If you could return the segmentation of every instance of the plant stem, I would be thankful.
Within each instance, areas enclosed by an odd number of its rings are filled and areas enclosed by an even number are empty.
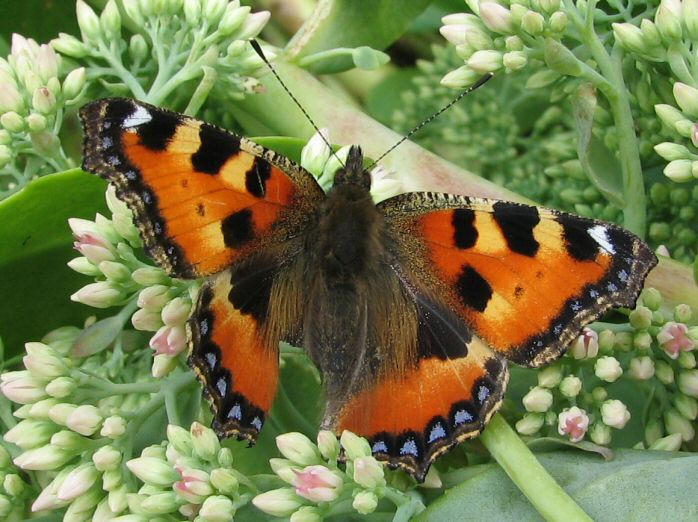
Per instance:
[[[593,21],[593,12],[597,1],[589,0],[586,21],[583,32],[584,39],[606,82],[596,85],[602,91],[609,103],[613,117],[618,138],[618,157],[621,167],[624,201],[623,214],[625,227],[641,237],[645,236],[646,222],[646,207],[643,174],[630,103],[622,72],[622,49],[616,44],[610,54],[595,32]],[[576,8],[571,9],[578,16]]]
[[[558,521],[573,522],[580,521],[591,522],[591,518],[586,514],[549,474],[503,418],[500,414],[495,414],[480,437],[481,441],[515,484],[533,505],[543,518],[549,521]]]

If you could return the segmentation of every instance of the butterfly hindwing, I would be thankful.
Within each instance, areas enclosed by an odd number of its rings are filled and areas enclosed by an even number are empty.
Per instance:
[[[434,193],[411,193],[389,199],[379,204],[397,246],[397,252],[407,280],[424,285],[445,300],[474,332],[496,351],[518,364],[536,367],[560,356],[584,325],[599,317],[612,306],[633,306],[645,277],[657,259],[644,242],[629,232],[615,225],[558,211],[514,203]]]
[[[178,277],[199,277],[219,272],[250,252],[285,239],[301,229],[311,206],[325,195],[311,175],[287,159],[248,140],[206,123],[134,100],[111,98],[87,104],[80,112],[85,130],[84,169],[98,174],[116,185],[117,194],[133,211],[148,253],[171,275]]]

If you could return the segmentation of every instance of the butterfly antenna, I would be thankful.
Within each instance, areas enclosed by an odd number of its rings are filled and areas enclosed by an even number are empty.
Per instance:
[[[487,73],[477,80],[474,84],[467,88],[445,106],[425,119],[410,131],[392,146],[370,165],[367,170],[369,170],[397,147],[429,123],[451,107],[467,95],[483,85],[493,77],[493,73]]]
[[[284,83],[272,65],[266,57],[260,45],[255,39],[251,39],[250,44],[259,57],[263,60],[282,87],[301,111],[325,144],[327,145],[331,153],[339,162],[342,167],[345,167],[344,163],[335,153],[331,145],[319,129],[310,116],[297,99]]]

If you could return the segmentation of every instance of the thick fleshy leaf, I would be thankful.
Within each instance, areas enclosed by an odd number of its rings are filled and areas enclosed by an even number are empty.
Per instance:
[[[78,325],[88,316],[94,313],[94,309],[70,301],[69,296],[89,281],[85,276],[76,273],[66,266],[66,262],[78,255],[73,248],[73,239],[67,221],[71,216],[94,220],[95,212],[106,212],[105,193],[107,183],[96,177],[77,169],[47,176],[34,180],[21,191],[0,203],[0,287],[0,335],[5,343],[7,357],[17,354],[25,341],[38,340],[51,329],[65,325]]]
[[[698,487],[698,475],[694,472],[698,464],[698,456],[685,453],[674,453],[633,450],[618,450],[614,459],[609,462],[587,453],[565,451],[538,455],[542,464],[593,520],[692,520],[695,516],[695,492]],[[522,520],[539,520],[540,516],[498,465],[487,465],[483,471],[449,490],[416,519],[420,522],[450,520],[468,521],[492,520],[518,522]]]
[[[608,150],[604,143],[593,135],[592,130],[594,122],[594,113],[597,103],[596,90],[589,84],[583,84],[578,89],[572,99],[578,138],[578,155],[584,171],[592,182],[610,202],[621,208],[624,206],[624,200],[620,164],[612,152]]]
[[[343,47],[352,48],[368,46],[374,49],[384,49],[399,37],[409,25],[429,4],[431,0],[412,0],[408,2],[396,0],[386,0],[379,2],[368,0],[320,0],[311,16],[296,34],[286,49],[289,58],[298,59],[324,51]],[[339,59],[316,61],[309,67],[312,72],[320,74],[335,73],[350,69],[354,65],[351,56]]]

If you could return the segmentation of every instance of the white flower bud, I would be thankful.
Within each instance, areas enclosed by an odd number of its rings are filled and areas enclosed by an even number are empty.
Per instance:
[[[226,0],[204,0],[203,5],[203,16],[206,21],[209,25],[214,26],[218,23],[225,10],[226,6]]]
[[[324,167],[332,153],[324,140],[330,140],[327,129],[322,128],[312,136],[308,142],[303,148],[301,152],[301,165],[316,177],[318,177],[322,174]]]
[[[553,364],[546,367],[540,370],[537,375],[538,385],[545,388],[553,388],[557,386],[562,379],[562,370],[561,366],[557,364]]]
[[[76,7],[77,20],[82,34],[83,34],[84,39],[91,40],[97,40],[101,35],[99,19],[93,10],[82,0],[77,0]]]
[[[680,371],[678,378],[678,387],[681,392],[689,397],[698,398],[698,370],[694,369]]]
[[[60,32],[59,37],[50,41],[50,45],[61,54],[75,58],[82,58],[88,54],[89,50],[85,44],[75,37],[69,34]]]
[[[243,23],[252,9],[248,6],[239,7],[232,3],[227,6],[218,28],[220,34],[227,36],[233,34]]]
[[[26,451],[13,460],[14,464],[19,467],[25,470],[52,470],[60,468],[68,462],[75,455],[64,450],[51,445],[47,445],[39,448],[33,449]]]
[[[595,375],[600,379],[606,382],[614,382],[621,376],[623,372],[619,362],[617,359],[611,356],[606,356],[598,359],[595,364]]]
[[[178,473],[167,463],[163,460],[153,457],[142,457],[129,460],[126,464],[129,470],[141,480],[147,484],[164,487],[171,487],[180,477]]]
[[[367,440],[345,429],[341,435],[340,440],[341,447],[344,449],[345,454],[350,461],[365,456],[371,456],[372,454],[370,446]]]
[[[664,415],[664,420],[666,431],[670,434],[680,434],[684,442],[692,441],[695,436],[695,429],[692,422],[681,415],[677,410],[670,408]]]
[[[658,439],[650,445],[648,449],[652,450],[667,451],[679,451],[681,447],[683,440],[681,433],[675,433],[662,438]]]
[[[618,400],[608,400],[602,404],[601,408],[602,422],[608,426],[618,429],[623,429],[631,417],[630,413],[624,403]]]
[[[665,142],[659,144],[654,147],[654,150],[667,161],[686,159],[691,157],[690,151],[685,146],[674,143]]]
[[[99,472],[91,462],[82,464],[70,472],[57,490],[57,498],[62,501],[72,501],[84,494],[90,489],[100,476]]]
[[[681,28],[683,15],[680,0],[662,0],[655,14],[655,23],[660,33],[667,41],[678,40],[682,38],[682,30]]]
[[[98,308],[106,308],[117,305],[123,300],[124,296],[123,292],[120,286],[112,282],[101,281],[103,282],[92,283],[87,285],[79,290],[69,298],[73,301],[78,302]]]
[[[122,459],[122,453],[113,446],[101,446],[92,456],[92,460],[97,470],[104,472],[105,471],[118,469]]]
[[[100,435],[108,438],[115,439],[120,437],[124,434],[126,430],[127,424],[126,420],[122,416],[114,415],[106,418],[100,432]]]
[[[6,129],[11,132],[21,132],[25,129],[25,124],[24,120],[18,113],[14,111],[9,111],[11,112],[6,112],[0,115],[0,124]]]
[[[190,428],[190,433],[192,440],[194,454],[206,461],[214,461],[216,455],[221,448],[219,439],[213,430],[197,422],[193,422]]]
[[[359,491],[354,497],[352,504],[352,507],[359,513],[363,515],[369,514],[375,511],[378,503],[378,499],[375,493],[371,491]]]
[[[517,71],[521,69],[526,66],[527,60],[526,53],[522,51],[511,51],[513,52],[508,52],[503,55],[503,65],[507,71]]]
[[[22,97],[14,84],[9,82],[0,83],[0,113],[4,113],[12,111],[17,112],[24,112],[24,103]]]
[[[270,11],[258,11],[260,12],[253,13],[247,16],[239,32],[236,36],[237,39],[244,40],[255,37],[258,35],[267,23],[270,17]]]
[[[49,114],[55,111],[56,105],[56,99],[54,94],[46,87],[40,87],[34,91],[32,98],[32,106],[37,111],[44,114]]]
[[[685,114],[691,117],[698,117],[698,89],[681,82],[675,82],[673,86],[673,94],[679,106]]]
[[[324,459],[333,460],[338,458],[340,450],[339,442],[336,436],[333,432],[326,430],[320,430],[317,437],[318,448]]]
[[[66,398],[74,392],[77,386],[75,380],[67,376],[62,376],[54,379],[46,385],[46,393],[52,397],[58,399]]]
[[[629,23],[613,23],[612,26],[615,39],[620,43],[623,48],[630,51],[641,54],[645,54],[646,50],[645,43],[642,32],[635,24]]]
[[[382,465],[372,456],[354,458],[354,472],[353,477],[355,482],[365,488],[370,489],[385,485],[384,471]]]
[[[602,445],[608,445],[611,441],[612,437],[612,433],[610,427],[603,423],[596,422],[589,431],[589,435],[592,441],[597,444]]]
[[[468,67],[477,72],[482,73],[494,72],[500,69],[503,63],[503,56],[499,51],[491,50],[477,50],[470,58],[467,63]]]
[[[304,466],[315,464],[321,462],[320,456],[316,446],[303,434],[296,432],[288,432],[280,435],[276,437],[276,443],[278,448],[282,455],[294,463]]]
[[[70,102],[77,98],[81,93],[86,82],[86,70],[84,67],[80,67],[71,71],[66,77],[63,83],[63,93],[66,100]]]
[[[653,358],[647,356],[633,358],[630,362],[629,367],[629,373],[632,378],[641,381],[647,380],[654,376],[655,370]]]
[[[61,376],[69,370],[66,365],[60,358],[52,348],[42,343],[34,342],[27,342],[25,348],[27,354],[23,359],[24,365],[31,373],[37,377],[45,379],[52,379]]]
[[[694,421],[698,416],[698,402],[695,398],[685,395],[681,394],[677,394],[674,399],[674,405],[679,413],[686,419]]]
[[[20,404],[30,404],[46,398],[46,394],[44,389],[46,381],[33,375],[28,371],[15,371],[3,373],[0,377],[0,390],[5,397],[14,402]]]
[[[561,392],[565,397],[572,398],[577,396],[580,392],[582,388],[582,381],[577,377],[573,375],[569,375],[562,380],[559,387]]]
[[[96,432],[101,426],[103,419],[99,411],[99,409],[91,405],[81,405],[70,413],[66,421],[66,426],[72,430],[82,435],[89,436]]]
[[[103,10],[100,17],[100,24],[105,35],[112,38],[119,38],[121,31],[121,17],[117,6],[115,0],[109,0]]]
[[[479,79],[482,75],[467,66],[462,66],[446,74],[440,81],[441,85],[452,88],[464,88],[472,84]]]
[[[522,401],[524,406],[528,412],[537,412],[542,413],[548,411],[552,405],[553,399],[552,393],[547,389],[538,386],[534,387],[524,396]]]
[[[545,19],[541,14],[534,11],[527,11],[523,16],[521,22],[522,29],[526,32],[534,36],[542,34],[544,30],[545,26]]]
[[[43,131],[47,128],[48,124],[46,117],[40,114],[36,113],[32,113],[27,116],[25,120],[28,128],[30,132],[34,133],[38,133]]]
[[[215,495],[207,498],[203,503],[199,512],[199,516],[210,522],[227,522],[233,519],[235,509],[231,500],[225,496]]]
[[[512,34],[511,12],[506,8],[494,2],[481,2],[479,5],[479,16],[488,28],[497,33],[504,34]]]
[[[259,509],[268,514],[278,517],[284,517],[289,516],[303,504],[302,498],[296,495],[294,488],[281,488],[266,492],[256,496],[252,499],[252,503]]]
[[[528,413],[523,416],[523,418],[516,422],[515,429],[516,427],[517,432],[523,435],[534,435],[540,430],[544,423],[544,415],[537,413]]]

